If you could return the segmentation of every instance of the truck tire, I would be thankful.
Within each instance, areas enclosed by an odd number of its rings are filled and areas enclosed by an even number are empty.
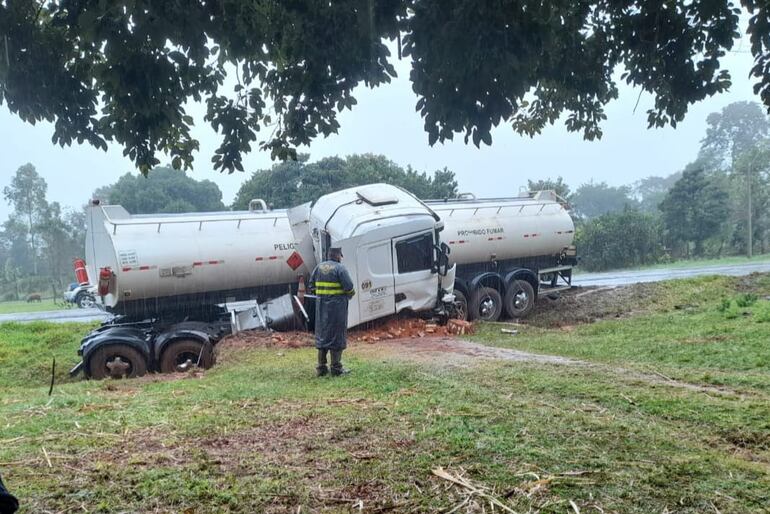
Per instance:
[[[454,306],[455,310],[452,316],[453,319],[457,319],[465,321],[469,319],[468,302],[466,296],[462,292],[458,290],[454,290],[453,293],[455,295],[455,299]]]
[[[161,355],[160,364],[160,371],[163,373],[169,373],[184,372],[196,367],[207,369],[212,367],[215,361],[213,345],[192,339],[179,339],[168,344]]]
[[[75,301],[79,308],[89,308],[93,307],[95,303],[95,299],[93,295],[88,293],[82,292],[76,296]]]
[[[534,289],[530,283],[524,280],[513,280],[505,293],[504,303],[507,315],[512,319],[518,319],[526,317],[530,313],[534,307],[535,301]]]
[[[147,370],[147,364],[144,358],[140,352],[130,346],[123,344],[107,344],[95,350],[89,359],[87,369],[91,378],[100,380],[106,378],[132,378],[143,376]]]
[[[469,320],[492,321],[496,321],[499,319],[503,309],[501,295],[496,289],[489,287],[479,287],[473,294],[469,306]]]

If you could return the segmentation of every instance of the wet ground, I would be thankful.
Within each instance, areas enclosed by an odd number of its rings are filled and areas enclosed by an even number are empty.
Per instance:
[[[761,263],[754,263],[727,265],[695,266],[686,268],[672,269],[636,270],[581,274],[574,278],[573,284],[581,286],[615,286],[639,283],[655,282],[681,278],[710,275],[741,276],[756,272],[770,272],[770,261]]]

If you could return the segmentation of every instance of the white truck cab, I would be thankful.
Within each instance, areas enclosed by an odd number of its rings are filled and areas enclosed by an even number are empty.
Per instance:
[[[340,247],[343,252],[343,263],[351,275],[356,291],[348,312],[348,327],[407,310],[423,311],[435,308],[443,299],[442,291],[452,292],[453,286],[453,269],[447,270],[446,246],[442,246],[439,234],[444,225],[431,209],[411,194],[397,187],[386,184],[373,184],[348,189],[323,196],[313,204],[304,204],[287,212],[298,244],[298,249],[309,268],[326,259],[329,247]]]

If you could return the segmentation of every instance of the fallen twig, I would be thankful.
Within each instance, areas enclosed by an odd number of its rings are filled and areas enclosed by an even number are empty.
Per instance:
[[[49,468],[51,468],[53,467],[49,456],[45,448],[41,446],[41,448],[47,462]]]
[[[432,470],[432,473],[436,476],[455,484],[463,488],[467,491],[469,496],[466,500],[470,499],[470,496],[477,495],[489,501],[493,505],[503,510],[512,514],[518,514],[493,495],[487,492],[485,487],[473,485],[472,483],[458,476],[455,476],[449,473],[441,467],[439,467]]]

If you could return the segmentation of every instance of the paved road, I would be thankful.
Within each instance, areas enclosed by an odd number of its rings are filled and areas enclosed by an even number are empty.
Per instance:
[[[755,272],[770,272],[770,262],[752,263],[729,265],[695,266],[690,268],[623,271],[583,274],[574,277],[573,284],[583,286],[615,286],[646,282],[652,282],[706,275],[717,275],[738,276],[745,275]]]
[[[73,309],[24,313],[0,314],[0,323],[15,321],[19,322],[46,321],[61,323],[65,323],[70,322],[74,323],[98,321],[107,319],[109,315],[97,309],[83,309],[73,308]]]
[[[736,276],[745,275],[755,272],[770,272],[770,262],[730,265],[706,266],[676,269],[666,269],[639,271],[620,271],[600,273],[582,274],[574,277],[573,284],[581,286],[616,286],[644,282],[651,282],[705,275],[723,275]],[[69,309],[67,310],[27,313],[5,314],[0,315],[0,323],[12,321],[30,322],[39,320],[63,323],[70,322],[84,322],[101,321],[107,319],[108,315],[97,309]]]

